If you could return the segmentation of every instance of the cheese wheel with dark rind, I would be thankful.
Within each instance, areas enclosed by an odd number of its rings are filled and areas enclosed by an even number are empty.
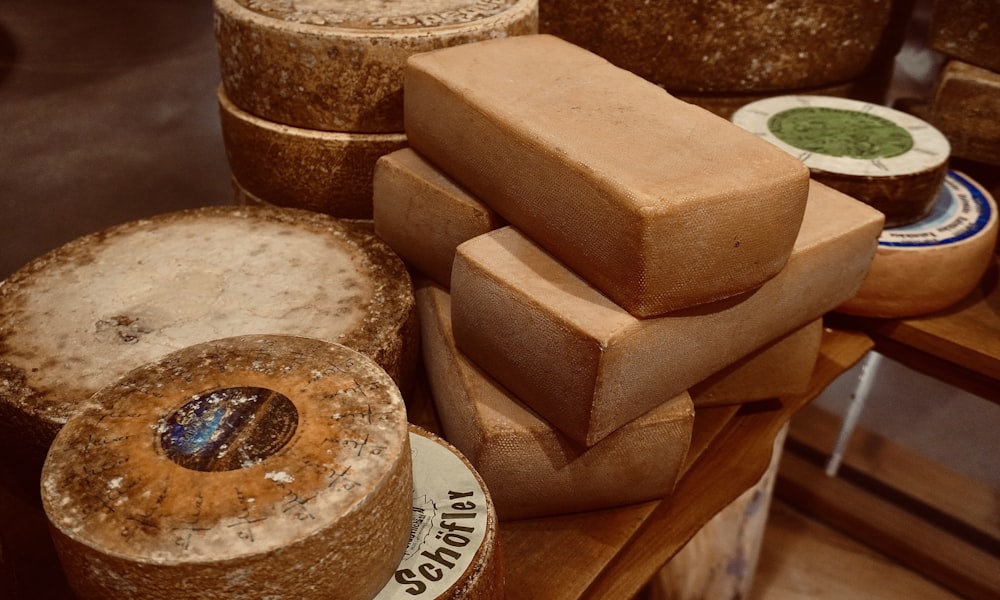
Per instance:
[[[98,391],[58,434],[46,458],[41,481],[42,500],[60,560],[76,595],[82,599],[129,598],[338,598],[368,600],[390,577],[406,546],[410,527],[412,477],[408,427],[403,399],[391,378],[370,358],[339,344],[292,336],[240,336],[190,346],[127,373],[121,379]]]
[[[235,106],[264,119],[303,128],[347,132],[402,132],[403,69],[407,58],[415,53],[482,40],[537,32],[538,0],[478,0],[386,1],[316,0],[309,2],[287,2],[279,0],[215,0],[215,31],[223,85]]]
[[[960,61],[952,60],[945,65],[939,76],[934,93],[924,117],[942,131],[951,144],[953,156],[1000,167],[1000,73],[984,69]]]
[[[228,206],[186,210],[122,224],[72,241],[34,260],[0,284],[0,420],[3,435],[27,448],[43,451],[82,401],[126,372],[180,348],[216,338],[263,332],[310,336],[341,343],[372,357],[406,390],[416,368],[419,333],[411,283],[405,265],[373,232],[370,222],[338,220],[325,215],[290,209]]]
[[[1000,72],[1000,11],[994,0],[935,0],[932,5],[928,31],[929,35],[928,44],[930,48],[944,54],[995,72]]]
[[[993,261],[993,252],[998,238],[998,219],[996,202],[986,190],[962,173],[951,171],[931,213],[920,222],[907,226],[885,229],[879,238],[878,247],[869,273],[856,294],[837,308],[838,312],[869,317],[892,318],[913,317],[942,310],[960,301],[976,287]]]
[[[930,211],[946,175],[951,147],[946,137],[931,124],[912,115],[884,106],[851,99],[825,96],[787,95],[763,99],[746,105],[735,112],[730,120],[798,158],[810,169],[812,178],[870,205],[884,213],[889,227],[916,222]]]
[[[404,133],[344,133],[304,129],[267,121],[239,109],[225,95],[221,86],[218,91],[222,135],[229,166],[233,176],[245,190],[272,205],[310,210],[348,219],[372,219],[372,182],[375,163],[380,156],[407,146]]]

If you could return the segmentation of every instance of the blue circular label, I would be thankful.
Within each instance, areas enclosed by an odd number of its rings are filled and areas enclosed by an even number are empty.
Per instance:
[[[976,183],[954,171],[949,171],[938,198],[929,214],[924,219],[912,224],[885,229],[880,236],[878,243],[882,247],[911,248],[946,245],[957,243],[976,235],[983,231],[995,216],[996,209],[992,202]]]

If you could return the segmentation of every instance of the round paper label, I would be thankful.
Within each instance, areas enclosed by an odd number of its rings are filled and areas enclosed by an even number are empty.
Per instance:
[[[914,224],[884,229],[879,238],[878,244],[885,247],[904,248],[916,248],[954,244],[977,235],[987,228],[991,221],[997,218],[995,205],[977,184],[957,172],[949,171],[939,196],[928,216]]]

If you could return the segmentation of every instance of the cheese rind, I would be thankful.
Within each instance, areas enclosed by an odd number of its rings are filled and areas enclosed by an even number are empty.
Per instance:
[[[537,0],[459,0],[354,2],[350,0],[325,0],[310,2],[284,2],[276,0],[215,0],[215,33],[223,86],[234,103],[244,110],[267,120],[309,129],[348,132],[403,132],[402,109],[403,70],[407,57],[415,53],[492,38],[537,32]]]
[[[383,369],[364,355],[337,344],[302,337],[261,335],[220,339],[187,347],[133,370],[95,394],[58,434],[47,456],[41,478],[42,501],[68,580],[79,598],[228,598],[235,597],[326,598],[335,589],[338,597],[367,600],[388,581],[408,542],[413,481],[405,407],[398,389]],[[277,438],[263,453],[255,446]],[[192,467],[192,457],[208,459]]]
[[[976,287],[993,261],[993,252],[998,238],[998,219],[996,202],[987,191],[963,174],[951,171],[931,214],[919,222],[908,226],[885,229],[879,237],[878,248],[869,273],[856,294],[838,307],[836,311],[861,316],[888,318],[913,317],[942,310],[960,301]]]
[[[222,135],[229,166],[234,178],[244,190],[271,205],[309,210],[347,219],[372,219],[372,180],[375,164],[380,156],[406,146],[406,136],[402,133],[343,133],[304,129],[264,120],[239,109],[226,96],[221,86],[218,91]]]
[[[948,137],[954,156],[1000,167],[1000,77],[1000,73],[991,71],[958,61],[953,60],[946,64],[940,74],[926,118],[942,131]]]
[[[930,21],[928,43],[931,48],[944,54],[995,72],[1000,72],[1000,11],[993,0],[950,0],[933,2]]]
[[[418,327],[411,283],[405,265],[374,233],[369,222],[336,220],[326,215],[291,209],[222,206],[180,211],[126,223],[77,239],[36,259],[6,279],[0,289],[0,333],[5,341],[0,351],[0,413],[3,434],[26,448],[44,449],[82,401],[129,370],[181,348],[215,338],[262,332],[309,336],[339,342],[374,358],[404,390],[410,385],[418,356]]]
[[[671,97],[661,89],[587,51],[550,36],[536,35],[483,42],[411,56],[406,73],[406,130],[410,146],[636,317],[647,317],[740,294],[761,285],[783,267],[801,222],[808,185],[808,172],[800,162],[707,111]]]
[[[441,285],[448,287],[455,250],[460,243],[504,225],[503,221],[496,213],[473,197],[411,149],[405,148],[381,157],[375,165],[373,203],[375,232],[406,262]]]
[[[528,408],[458,351],[452,334],[450,313],[451,303],[448,291],[433,282],[418,280],[416,291],[421,317],[423,356],[439,418],[447,438],[467,456],[490,487],[501,520],[513,520],[609,508],[668,496],[672,491],[689,448],[695,411],[686,391],[669,398],[661,395],[659,404],[588,449],[579,446]]]
[[[459,246],[452,277],[452,319],[457,346],[462,352],[570,438],[589,446],[653,407],[659,398],[679,393],[775,339],[814,320],[854,294],[868,270],[884,220],[880,212],[815,181],[792,257],[780,273],[751,294],[650,319],[636,319],[510,226],[473,239]]]
[[[746,105],[735,112],[731,118],[733,122],[802,161],[810,170],[813,178],[874,207],[886,215],[886,224],[891,227],[916,222],[930,211],[946,175],[950,151],[949,140],[933,125],[912,115],[884,106],[847,98],[804,95],[786,95],[763,99]]]

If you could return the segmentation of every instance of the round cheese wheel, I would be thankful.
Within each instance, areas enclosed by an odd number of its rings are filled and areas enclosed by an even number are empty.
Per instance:
[[[413,483],[413,516],[408,547],[393,576],[376,596],[375,600],[433,599],[440,600],[503,600],[504,594],[500,540],[497,531],[497,519],[492,499],[482,479],[465,457],[449,443],[419,427],[411,425],[410,444],[412,455]]]
[[[218,92],[223,140],[231,172],[242,188],[269,204],[315,211],[341,218],[358,219],[371,219],[373,215],[373,179],[375,164],[379,157],[406,146],[406,135],[402,133],[344,133],[304,129],[267,121],[241,110],[231,102],[221,87]]]
[[[919,118],[888,107],[846,98],[804,95],[784,95],[752,102],[737,110],[730,119],[737,125],[752,132],[798,158],[809,167],[813,178],[872,206],[885,214],[887,228],[916,222],[927,215],[936,200],[946,174],[950,152],[949,142],[939,130]]]
[[[234,104],[255,115],[276,122],[311,129],[350,132],[403,132],[402,105],[403,72],[407,58],[415,53],[487,39],[537,32],[538,0],[476,0],[386,1],[316,0],[309,2],[289,2],[281,0],[215,0],[215,31],[223,85]]]
[[[951,171],[930,215],[915,224],[885,229],[880,236],[871,269],[856,295],[837,308],[838,312],[870,317],[899,318],[931,313],[952,306],[970,293],[978,284],[991,263],[998,234],[997,206],[990,194],[978,184],[960,172]]]
[[[412,476],[408,429],[402,396],[390,377],[368,357],[335,343],[291,336],[241,336],[189,346],[136,369],[96,393],[57,435],[45,460],[41,479],[42,504],[50,523],[56,551],[72,588],[80,599],[133,598],[336,598],[369,600],[392,575],[409,539]]]
[[[223,206],[186,210],[127,223],[74,240],[30,262],[0,286],[0,433],[24,446],[44,450],[82,401],[130,370],[180,348],[217,338],[262,333],[301,335],[342,343],[375,359],[406,391],[415,369],[419,340],[412,286],[405,265],[374,233],[371,223],[337,220],[325,215],[288,209]]]

